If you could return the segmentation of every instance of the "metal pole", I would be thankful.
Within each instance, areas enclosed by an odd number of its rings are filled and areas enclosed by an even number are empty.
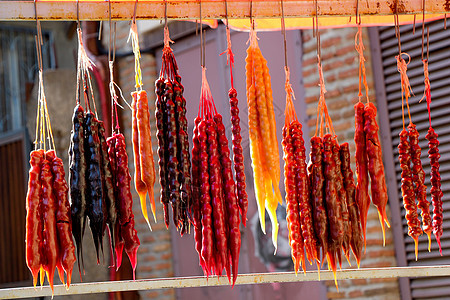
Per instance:
[[[115,281],[88,283],[73,284],[68,291],[63,285],[56,285],[54,289],[54,295],[64,295],[85,294],[126,291],[177,288],[219,286],[230,285],[225,275],[220,278],[213,276],[208,279],[205,277],[186,277],[155,279],[150,279],[131,281]],[[350,279],[385,278],[412,277],[423,277],[450,276],[450,265],[444,266],[408,267],[377,268],[357,269],[352,269],[337,271],[337,280]],[[319,281],[318,275],[318,271],[309,271],[304,274],[300,273],[296,276],[293,272],[241,274],[237,277],[236,285],[269,283],[282,282],[296,282]],[[51,296],[51,290],[49,286],[35,289],[31,287],[4,289],[0,289],[0,299],[29,298],[34,297]],[[321,280],[333,280],[333,273],[330,271],[320,271]]]

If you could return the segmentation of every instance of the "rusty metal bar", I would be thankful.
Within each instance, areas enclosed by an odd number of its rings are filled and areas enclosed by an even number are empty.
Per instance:
[[[359,7],[359,13],[363,16],[375,16],[392,15],[397,10],[400,15],[422,13],[422,0],[415,0],[403,1],[397,7],[393,6],[392,1],[382,0],[366,0]],[[40,0],[38,4],[38,18],[42,20],[76,20],[76,0],[56,1]],[[35,20],[34,1],[0,1],[0,20]],[[330,0],[318,0],[319,12],[321,16],[335,17],[350,16],[355,14],[357,1],[351,0],[333,0],[332,6]],[[199,19],[198,0],[168,0],[167,15],[169,19]],[[80,20],[108,20],[108,1],[87,1],[79,0]],[[310,17],[315,14],[314,1],[308,0],[284,0],[285,18],[296,17]],[[136,15],[136,19],[164,19],[164,1],[139,0]],[[265,1],[253,0],[253,16],[260,18],[281,18],[281,12],[279,1],[269,0]],[[112,20],[130,20],[133,14],[135,1],[111,1],[112,7]],[[220,19],[225,18],[225,5],[217,5],[222,0],[202,0],[202,14],[204,19]],[[228,0],[228,15],[229,19],[244,18],[249,18],[250,1],[236,0]],[[450,11],[448,0],[427,0],[426,9],[426,14],[444,14]]]
[[[218,286],[230,285],[225,275],[220,278],[213,276],[207,280],[206,277],[194,277],[153,279],[149,279],[132,281],[115,281],[88,283],[73,284],[68,291],[63,285],[56,285],[54,289],[54,295],[64,295],[85,294],[139,290],[163,289],[176,288]],[[341,270],[336,273],[337,280],[350,279],[385,278],[412,277],[425,277],[446,276],[450,276],[450,265],[444,266],[406,267],[378,268],[356,269]],[[296,282],[319,281],[318,271],[309,271],[304,274],[300,273],[296,276],[293,272],[242,274],[237,277],[236,285],[255,284],[282,282]],[[0,299],[30,298],[35,297],[51,296],[51,290],[49,286],[35,289],[31,287],[4,289],[0,289]],[[321,280],[333,280],[333,273],[330,271],[321,271],[320,276]]]

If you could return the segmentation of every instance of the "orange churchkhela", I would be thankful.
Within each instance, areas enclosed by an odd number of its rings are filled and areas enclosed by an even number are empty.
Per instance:
[[[282,203],[282,199],[279,187],[280,173],[278,142],[276,135],[276,128],[271,85],[267,62],[264,58],[258,45],[256,33],[252,28],[249,39],[250,45],[247,50],[246,65],[247,100],[248,108],[250,146],[254,179],[256,197],[260,220],[261,229],[265,234],[265,209],[267,209],[272,223],[272,241],[276,251],[277,245],[278,223],[276,213],[277,205]]]

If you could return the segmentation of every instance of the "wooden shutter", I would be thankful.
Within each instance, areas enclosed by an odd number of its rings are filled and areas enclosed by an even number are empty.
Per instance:
[[[12,133],[0,139],[0,244],[0,284],[6,284],[3,286],[10,286],[9,283],[29,280],[30,276],[25,260],[25,224],[26,212],[25,208],[26,186],[26,175],[25,171],[26,167],[24,151],[25,147],[25,135],[23,129],[18,133]]]
[[[437,265],[448,264],[450,257],[450,128],[449,124],[450,120],[450,30],[444,30],[443,21],[436,21],[428,24],[430,32],[430,51],[429,70],[430,74],[432,102],[431,106],[432,124],[439,136],[441,157],[440,164],[440,170],[442,181],[444,216],[444,233],[441,239],[443,256],[440,256],[437,243],[432,235],[432,252],[427,251],[428,243],[426,235],[422,235],[419,240],[419,260],[415,262],[414,247],[414,240],[407,235],[407,226],[402,202],[400,185],[401,179],[401,170],[399,165],[397,148],[399,141],[398,135],[402,129],[402,109],[400,76],[397,70],[397,62],[395,58],[398,53],[398,41],[393,27],[378,28],[382,67],[384,78],[385,99],[388,111],[389,133],[392,141],[391,145],[395,164],[396,186],[398,190],[398,202],[390,201],[400,207],[402,222],[398,222],[403,229],[404,248],[406,260],[406,264],[411,266],[424,265]],[[430,165],[427,152],[428,146],[425,136],[428,129],[428,116],[426,102],[419,103],[424,90],[423,65],[421,59],[421,24],[416,24],[416,34],[412,34],[413,25],[401,26],[401,41],[402,51],[407,53],[412,57],[407,72],[415,96],[410,99],[410,108],[412,121],[416,124],[420,135],[420,145],[422,149],[422,164],[427,175],[425,183],[427,187],[428,198],[430,202]],[[410,293],[402,293],[402,296],[410,294],[412,299],[448,299],[450,292],[450,277],[442,277],[438,278],[410,278]],[[407,126],[409,121],[406,112],[405,120]]]

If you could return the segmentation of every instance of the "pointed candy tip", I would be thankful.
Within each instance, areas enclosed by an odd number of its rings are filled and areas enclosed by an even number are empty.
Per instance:
[[[126,252],[129,258],[133,271],[133,280],[135,280],[135,272],[137,264],[137,252],[139,247],[137,247],[132,250],[133,251],[128,251]]]
[[[426,232],[428,239],[428,251],[431,252],[431,234],[430,232]]]
[[[439,251],[441,256],[443,255],[442,252],[441,244],[440,237],[436,236],[436,239],[439,247]]]
[[[66,290],[69,290],[71,282],[72,273],[72,269],[68,269],[70,270],[67,270],[66,274],[67,278],[66,283]]]
[[[156,208],[154,196],[153,192],[153,187],[152,187],[148,189],[149,198],[150,198],[151,209],[154,219],[155,223],[157,223],[156,212]]]
[[[47,278],[52,291],[52,298],[53,300],[54,290],[54,270],[50,272],[46,272]]]
[[[385,212],[382,212],[378,211],[380,223],[382,228],[383,242],[383,247],[385,247],[386,238],[385,237],[385,220],[387,225],[389,228],[390,226],[385,215]]]
[[[65,285],[64,278],[64,271],[60,265],[58,268],[57,266],[58,275],[62,284]]]
[[[414,237],[416,238],[412,238],[414,239],[415,247],[415,258],[416,262],[418,259],[418,237]]]
[[[43,268],[41,266],[40,271],[40,283],[41,289],[44,283],[45,276],[45,272]]]

